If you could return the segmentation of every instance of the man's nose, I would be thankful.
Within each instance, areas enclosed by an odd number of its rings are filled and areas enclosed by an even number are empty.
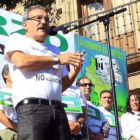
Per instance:
[[[107,100],[109,99],[105,98],[106,101],[109,101]]]
[[[41,20],[41,23],[46,23],[47,22],[44,16]]]
[[[86,87],[90,87],[87,83]]]

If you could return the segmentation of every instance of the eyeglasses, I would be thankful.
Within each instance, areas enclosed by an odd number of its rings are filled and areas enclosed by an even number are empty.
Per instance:
[[[47,22],[49,22],[49,17],[45,17],[42,15],[38,15],[31,17],[27,18],[27,20],[35,20],[39,22],[41,22],[43,19]]]
[[[84,84],[80,83],[79,82],[79,86],[86,87],[88,85],[90,88],[92,85],[92,83],[82,83]]]

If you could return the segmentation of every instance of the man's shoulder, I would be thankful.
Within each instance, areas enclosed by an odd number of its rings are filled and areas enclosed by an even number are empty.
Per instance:
[[[8,37],[12,38],[16,38],[17,40],[17,37],[22,37],[21,38],[23,37],[24,39],[25,36],[18,33],[14,33]],[[19,39],[20,38],[18,38],[18,39]]]
[[[105,107],[101,106],[99,106],[98,109],[104,114],[114,116],[114,113],[105,109]]]
[[[80,91],[77,87],[72,85],[73,86],[68,87],[74,90],[79,90]]]
[[[98,109],[99,110],[97,105],[91,102],[92,101],[87,101],[87,104],[93,106],[93,107]]]
[[[98,108],[101,112],[102,111],[105,109],[101,106],[98,106]]]
[[[8,37],[7,44],[7,46],[9,42],[9,47],[13,42],[13,44],[17,44],[18,43],[22,44],[24,42],[25,44],[26,41],[23,41],[27,38],[25,36],[18,33],[14,33]],[[22,43],[21,43],[21,42],[22,42]]]

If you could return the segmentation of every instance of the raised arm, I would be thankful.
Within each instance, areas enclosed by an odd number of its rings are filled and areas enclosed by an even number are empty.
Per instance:
[[[7,53],[8,57],[11,61],[11,62],[15,64],[17,68],[22,69],[41,69],[46,68],[50,66],[55,65],[55,63],[53,57],[54,56],[43,56],[29,55],[24,53],[20,51],[12,51]],[[61,65],[71,64],[76,67],[83,58],[81,58],[79,57],[79,53],[68,53],[64,54],[58,55],[59,62],[57,63]]]

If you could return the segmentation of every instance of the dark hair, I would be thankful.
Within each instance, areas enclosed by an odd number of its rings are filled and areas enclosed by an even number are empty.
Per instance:
[[[3,76],[8,75],[9,71],[9,67],[7,63],[3,68],[2,73],[1,73],[4,81],[6,84],[6,78]]]
[[[133,92],[129,94],[128,98],[127,98],[127,102],[126,102],[126,110],[127,112],[132,112],[132,109],[130,105],[130,98],[132,95],[135,95],[139,100],[140,101],[140,94],[139,93],[135,93]],[[139,106],[139,110],[140,110],[140,106]],[[139,103],[140,103],[140,102]]]
[[[105,93],[110,93],[112,98],[112,92],[109,90],[102,90],[100,93],[100,98],[102,94]]]
[[[81,78],[82,79],[86,79],[90,80],[91,83],[91,80],[89,78],[85,77],[80,77],[76,82],[76,86],[79,87],[80,83]]]

